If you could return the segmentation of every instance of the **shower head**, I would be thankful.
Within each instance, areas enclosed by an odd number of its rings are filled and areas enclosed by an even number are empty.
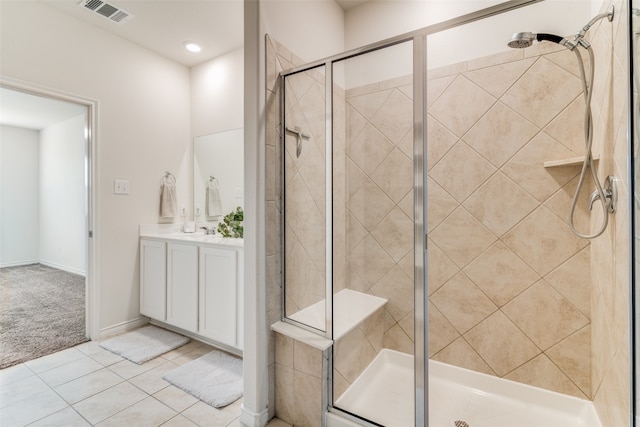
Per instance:
[[[525,48],[530,47],[534,41],[542,42],[540,41],[548,41],[556,43],[565,46],[566,41],[563,37],[552,34],[540,33],[536,34],[529,32],[522,32],[513,34],[511,41],[508,42],[508,47],[515,48]]]
[[[522,32],[513,34],[511,41],[508,42],[508,47],[513,48],[526,48],[532,45],[535,38],[534,34],[530,32]]]

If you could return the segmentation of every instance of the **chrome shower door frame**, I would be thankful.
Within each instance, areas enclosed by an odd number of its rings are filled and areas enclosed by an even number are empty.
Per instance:
[[[414,353],[415,427],[428,426],[428,332],[427,324],[428,312],[427,271],[427,182],[426,127],[427,37],[434,34],[540,2],[545,0],[510,0],[499,4],[372,44],[280,72],[280,119],[281,150],[283,154],[280,159],[282,198],[281,251],[283,282],[283,321],[317,333],[321,332],[287,318],[284,312],[286,290],[285,263],[285,218],[284,170],[285,166],[284,151],[286,133],[285,114],[285,77],[325,65],[325,112],[326,128],[325,137],[326,161],[325,165],[326,175],[326,225],[325,330],[323,336],[329,340],[333,340],[333,225],[332,221],[333,207],[333,168],[331,155],[333,147],[333,63],[407,42],[413,42],[413,137],[414,227]],[[352,415],[333,406],[332,367],[332,351],[327,351],[324,358],[323,371],[323,408],[334,413],[363,425],[375,426],[376,424]]]

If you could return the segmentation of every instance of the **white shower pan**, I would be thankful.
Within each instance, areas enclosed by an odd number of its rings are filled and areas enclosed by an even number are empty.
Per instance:
[[[435,427],[467,426],[472,427],[602,427],[594,408],[592,402],[430,360],[429,365],[429,425]],[[405,427],[414,425],[413,356],[384,348],[358,378],[336,402],[335,407],[358,415],[387,427]],[[329,427],[349,426],[353,423],[340,421],[340,417],[330,414],[327,419]]]

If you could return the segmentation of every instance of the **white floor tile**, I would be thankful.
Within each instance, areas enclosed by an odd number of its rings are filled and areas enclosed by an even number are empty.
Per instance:
[[[157,399],[178,412],[181,412],[198,402],[199,400],[193,396],[170,384],[169,386],[155,393],[153,396]]]
[[[39,427],[81,427],[95,425],[105,426],[222,427],[239,427],[242,399],[222,409],[216,409],[165,381],[162,376],[166,373],[213,350],[211,346],[193,340],[187,345],[140,365],[131,362],[100,347],[98,342],[88,342],[69,349],[15,366],[0,371],[0,427],[32,426]]]
[[[162,378],[164,374],[180,366],[170,361],[166,361],[160,365],[130,379],[129,382],[146,392],[150,394],[153,394],[169,386],[171,384]]]
[[[209,346],[203,346],[174,359],[172,359],[173,362],[179,364],[177,365],[182,365],[197,359],[202,356],[212,351],[214,349]]]
[[[81,427],[90,426],[90,424],[83,418],[71,407],[68,407],[64,409],[46,417],[34,423],[29,425],[29,427],[58,427],[62,426],[67,427]]]
[[[0,425],[3,427],[13,427],[24,426],[59,411],[67,406],[66,402],[61,398],[50,388],[40,393],[33,395],[14,404],[3,408],[0,412]]]
[[[109,366],[124,360],[121,356],[104,349],[105,348],[100,347],[99,343],[95,341],[90,341],[75,347],[75,348],[84,353],[104,366]]]
[[[200,401],[181,413],[183,415],[199,425],[210,427],[225,427],[233,421],[238,416],[226,413],[203,402]]]
[[[109,369],[123,378],[128,380],[132,378],[156,367],[167,361],[162,358],[157,358],[146,362],[140,365],[135,363],[128,360],[123,360],[110,366],[109,365]]]
[[[55,390],[59,395],[69,403],[73,404],[106,390],[125,381],[121,377],[112,372],[104,368],[56,387]]]
[[[38,374],[46,371],[80,359],[87,356],[85,354],[74,348],[71,348],[32,360],[24,363],[33,371]]]
[[[193,340],[188,343],[176,349],[166,353],[161,356],[168,360],[172,360],[178,357],[182,356],[206,345],[198,341]]]
[[[3,408],[7,406],[13,405],[23,400],[31,398],[34,395],[41,393],[50,389],[50,388],[46,383],[36,376],[32,376],[8,385],[3,384],[0,390],[0,408]]]
[[[146,398],[147,394],[130,384],[125,382],[104,391],[73,405],[78,412],[92,424],[96,424],[104,420],[130,406]]]
[[[83,357],[83,358],[49,370],[38,375],[50,386],[55,387],[76,379],[93,372],[103,369],[103,366],[94,360],[86,356]]]
[[[35,376],[35,373],[24,364],[17,365],[0,370],[0,387],[4,387],[14,382],[22,380],[31,377]]]
[[[177,416],[171,419],[162,425],[162,427],[197,427],[198,425],[194,423],[187,418],[181,415],[177,415]]]
[[[148,427],[154,427],[162,424],[178,414],[168,407],[152,397],[149,397],[131,406],[102,422],[97,425],[101,427],[118,427],[125,426]]]

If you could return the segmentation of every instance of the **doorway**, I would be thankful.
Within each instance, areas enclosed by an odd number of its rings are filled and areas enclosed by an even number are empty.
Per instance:
[[[93,137],[95,102],[12,83],[3,82],[0,86],[0,160],[2,164],[2,175],[0,180],[0,275],[4,303],[2,323],[2,347],[9,350],[0,361],[0,367],[6,367],[73,346],[96,335],[95,286],[93,231],[94,216],[93,201],[95,152]]]

